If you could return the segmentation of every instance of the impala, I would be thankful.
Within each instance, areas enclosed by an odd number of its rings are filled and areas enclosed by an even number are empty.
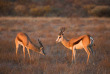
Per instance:
[[[73,61],[73,55],[74,57],[74,62],[77,62],[75,61],[76,49],[84,49],[86,52],[88,56],[87,61],[87,65],[88,63],[90,54],[90,50],[93,54],[93,49],[92,48],[94,39],[93,41],[93,38],[89,35],[83,35],[77,38],[73,38],[69,40],[66,40],[64,36],[65,27],[62,27],[60,30],[60,32],[57,39],[56,38],[56,42],[60,42],[67,48],[71,50],[72,50],[72,63]]]
[[[25,48],[27,48],[28,54],[30,59],[30,54],[29,49],[30,49],[43,55],[45,55],[44,48],[40,40],[38,38],[38,41],[40,45],[41,46],[34,45],[31,41],[27,34],[25,33],[19,32],[16,37],[15,39],[16,51],[16,56],[17,54],[17,50],[18,52],[19,45],[23,46],[24,59],[25,57]]]

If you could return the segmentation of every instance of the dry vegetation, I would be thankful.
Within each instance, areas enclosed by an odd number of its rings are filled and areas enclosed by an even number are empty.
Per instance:
[[[108,18],[39,18],[23,17],[21,18],[17,17],[11,18],[13,17],[1,17],[0,20],[0,74],[31,74],[29,73],[34,74],[110,74],[110,49],[109,51],[110,45],[110,19]],[[57,44],[56,43],[55,41],[59,32],[59,28],[63,26],[65,26],[67,29],[65,33],[65,37],[66,37],[69,39],[73,37],[77,37],[84,34],[89,34],[94,37],[95,42],[95,46],[93,48],[95,53],[94,54],[94,55],[91,54],[89,62],[89,63],[87,66],[86,61],[87,55],[85,51],[83,50],[77,50],[76,59],[77,63],[75,65],[74,62],[71,66],[71,51],[64,47],[61,43]],[[37,39],[40,38],[40,39],[43,43],[45,47],[45,51],[47,54],[47,56],[44,56],[39,54],[32,51],[31,52],[31,63],[28,56],[26,52],[26,59],[23,58],[22,46],[18,51],[19,51],[18,56],[15,55],[15,48],[14,39],[16,35],[19,32],[23,32],[27,33],[33,42],[37,44]]]
[[[91,16],[100,17],[110,17],[110,1],[108,0],[0,0],[0,16],[24,16],[24,17],[26,16],[41,17],[41,16],[46,17],[51,17],[49,16],[54,17],[69,17],[73,16],[76,17],[87,17]]]

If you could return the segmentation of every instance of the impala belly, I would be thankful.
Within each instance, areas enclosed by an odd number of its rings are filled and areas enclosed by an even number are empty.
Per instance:
[[[23,47],[23,43],[19,41],[18,40],[18,44],[22,45]]]
[[[83,49],[83,46],[82,39],[79,43],[74,45],[74,46],[69,48],[70,49],[71,49],[72,51],[73,47],[75,47],[75,49]]]
[[[83,45],[82,40],[77,44],[76,43],[75,48],[78,49],[83,49]]]

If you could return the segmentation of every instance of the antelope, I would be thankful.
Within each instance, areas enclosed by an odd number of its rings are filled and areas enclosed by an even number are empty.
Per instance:
[[[26,33],[20,32],[19,32],[16,37],[15,39],[16,51],[16,56],[17,54],[17,50],[18,52],[19,45],[23,46],[24,59],[25,57],[25,48],[27,48],[28,53],[30,59],[30,53],[29,49],[30,49],[43,55],[45,55],[44,49],[43,45],[39,39],[38,40],[38,41],[40,45],[41,46],[34,45],[31,41],[29,37]]]
[[[58,34],[58,38],[56,40],[57,43],[60,42],[67,48],[71,50],[72,50],[72,64],[73,62],[73,55],[74,57],[74,61],[76,64],[75,57],[76,53],[76,49],[84,49],[86,52],[88,56],[87,61],[87,65],[88,63],[90,54],[90,50],[93,54],[93,48],[92,50],[93,42],[94,42],[93,37],[92,37],[89,35],[83,35],[77,38],[73,38],[69,40],[65,39],[64,35],[65,27],[63,27],[60,29],[60,33]]]

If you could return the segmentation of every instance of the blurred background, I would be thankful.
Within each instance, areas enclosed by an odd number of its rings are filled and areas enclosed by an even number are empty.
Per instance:
[[[0,0],[0,16],[31,16],[36,17],[40,16],[51,17],[88,17],[92,16],[99,17],[110,17],[110,0]]]

